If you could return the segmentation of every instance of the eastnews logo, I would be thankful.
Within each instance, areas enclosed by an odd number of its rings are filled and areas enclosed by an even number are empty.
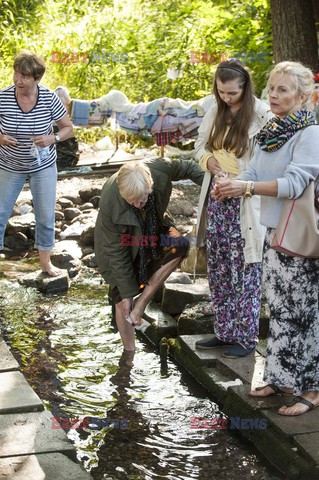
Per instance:
[[[70,429],[80,430],[85,428],[93,430],[100,430],[104,428],[115,428],[123,430],[128,430],[128,418],[121,418],[113,419],[109,418],[91,417],[80,418],[62,417],[51,417],[51,429],[55,429],[72,430]]]
[[[160,234],[160,236],[149,236],[143,235],[139,237],[134,235],[126,234],[120,234],[121,241],[120,242],[120,246],[147,246],[154,247],[159,246],[163,247],[180,246],[196,246],[197,242],[197,235],[175,236],[171,236],[168,234]]]
[[[218,63],[232,59],[236,59],[244,63],[267,63],[267,52],[256,52],[258,53],[250,52],[214,52],[214,53],[195,51],[190,51],[190,62],[195,63],[218,64]]]
[[[256,430],[263,430],[267,429],[267,418],[251,418],[231,417],[228,419],[218,419],[214,418],[208,419],[206,418],[202,419],[198,417],[191,417],[190,428],[193,429],[225,429]]]
[[[112,53],[99,51],[85,52],[71,52],[51,51],[51,62],[54,63],[101,63],[105,64],[117,62],[122,63],[128,63],[128,53]]]

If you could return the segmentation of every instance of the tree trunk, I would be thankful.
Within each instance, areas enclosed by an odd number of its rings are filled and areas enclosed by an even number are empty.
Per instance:
[[[276,63],[287,60],[300,62],[314,71],[319,71],[318,50],[318,42],[314,17],[313,4],[312,0],[270,0],[271,6],[273,41],[274,58]]]

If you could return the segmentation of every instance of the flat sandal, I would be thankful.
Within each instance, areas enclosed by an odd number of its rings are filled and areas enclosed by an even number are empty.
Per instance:
[[[266,398],[270,396],[277,395],[275,394],[282,395],[292,395],[289,393],[287,393],[282,390],[277,386],[273,384],[268,384],[260,387],[256,387],[254,391],[260,391],[267,387],[270,387],[273,391],[275,393],[272,393],[266,396],[261,396],[259,397],[254,395],[248,394],[249,396],[257,398]]]

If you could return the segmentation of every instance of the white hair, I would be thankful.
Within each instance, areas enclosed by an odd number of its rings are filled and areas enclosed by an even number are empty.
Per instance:
[[[118,172],[117,181],[118,186],[120,195],[129,203],[142,198],[147,194],[151,193],[153,186],[153,181],[150,170],[147,165],[142,162],[134,161],[135,162],[130,161],[123,165]]]
[[[291,75],[296,87],[297,94],[306,96],[304,102],[303,100],[303,105],[307,105],[310,99],[313,92],[314,84],[313,78],[313,74],[311,70],[300,63],[296,62],[289,61],[285,61],[279,63],[271,70],[267,84],[267,87],[269,87],[270,81],[274,74],[287,74]]]

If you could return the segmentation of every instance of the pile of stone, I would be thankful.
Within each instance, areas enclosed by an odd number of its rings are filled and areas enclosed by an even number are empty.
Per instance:
[[[93,187],[80,190],[73,195],[68,194],[58,198],[56,206],[55,219],[56,244],[51,256],[52,262],[56,267],[67,270],[70,278],[74,277],[80,272],[82,264],[92,268],[97,268],[94,252],[94,228],[97,217],[102,187]],[[33,248],[35,232],[35,218],[31,200],[23,200],[17,202],[8,223],[4,243],[5,247],[14,252],[25,251]],[[187,232],[195,221],[195,211],[190,201],[184,198],[172,198],[169,207],[171,212],[177,219],[182,233]]]

